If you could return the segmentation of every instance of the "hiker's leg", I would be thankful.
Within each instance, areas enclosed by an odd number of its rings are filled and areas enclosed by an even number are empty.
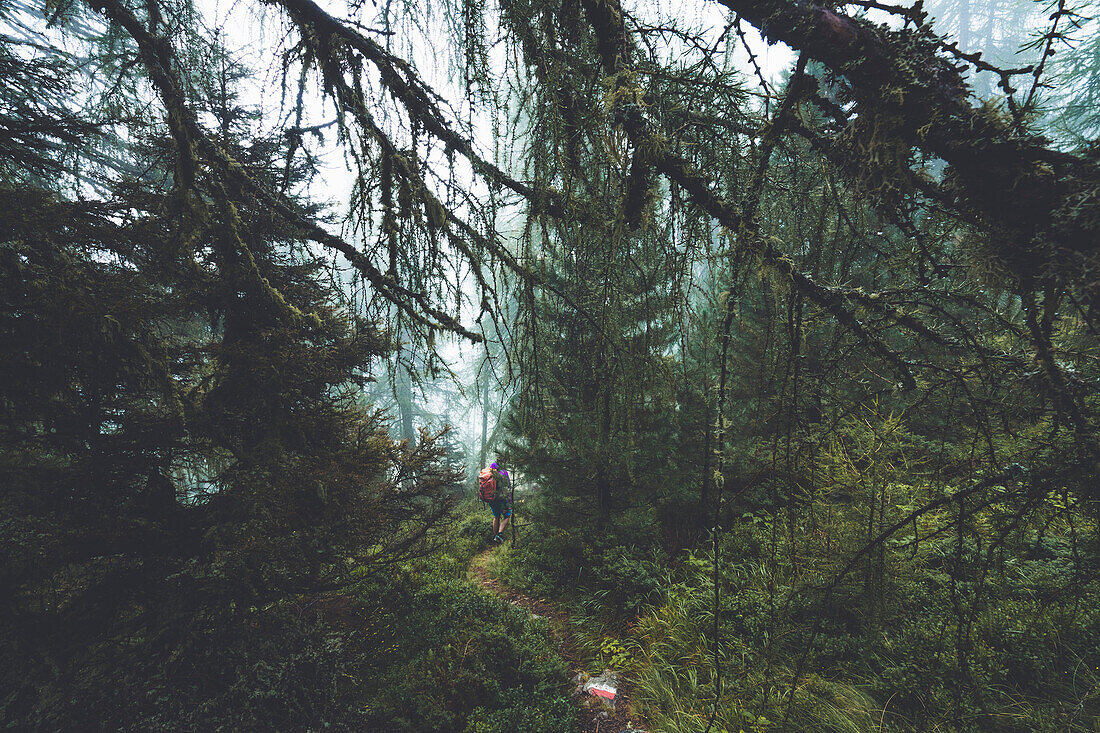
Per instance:
[[[500,518],[494,515],[493,524],[493,532],[494,536],[500,532]]]
[[[510,504],[506,504],[501,513],[499,533],[503,533],[510,521],[512,514],[512,508]]]
[[[498,533],[503,533],[510,521],[510,515],[504,517],[499,521],[500,525]]]

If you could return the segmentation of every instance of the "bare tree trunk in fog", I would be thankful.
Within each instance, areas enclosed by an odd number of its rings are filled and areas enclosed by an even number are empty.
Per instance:
[[[399,410],[401,423],[401,439],[407,441],[410,449],[416,446],[416,435],[414,423],[414,410],[411,378],[405,370],[399,368],[395,376],[396,381],[395,390],[395,395]]]
[[[482,407],[481,436],[478,466],[484,466],[487,458],[487,442],[488,435],[487,431],[488,415],[489,410],[488,405],[488,396],[489,392],[488,383],[487,379],[483,382],[481,399]]]

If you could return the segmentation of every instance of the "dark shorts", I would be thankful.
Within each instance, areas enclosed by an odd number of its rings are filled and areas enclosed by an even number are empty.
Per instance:
[[[496,498],[487,502],[495,518],[509,518],[512,513],[511,505],[507,497]]]

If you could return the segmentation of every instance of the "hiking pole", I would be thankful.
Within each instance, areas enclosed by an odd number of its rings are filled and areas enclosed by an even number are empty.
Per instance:
[[[516,479],[513,475],[513,479],[510,483],[510,502],[513,516],[511,524],[512,528],[512,538],[513,546],[515,545],[517,536],[516,531],[515,504],[514,496]]]

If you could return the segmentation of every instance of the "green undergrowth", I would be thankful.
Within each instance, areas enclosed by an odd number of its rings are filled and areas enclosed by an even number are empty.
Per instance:
[[[995,504],[974,514],[971,534],[936,531],[953,517],[947,509],[927,513],[916,526],[924,539],[914,545],[903,531],[883,547],[873,566],[859,565],[841,580],[826,600],[821,593],[861,541],[857,523],[837,514],[825,531],[798,531],[796,564],[787,552],[775,552],[775,539],[791,536],[781,513],[745,513],[722,532],[718,662],[722,672],[721,694],[713,730],[849,732],[864,731],[1070,731],[1094,733],[1100,723],[1100,554],[1089,538],[1095,531],[1054,511],[1021,520]],[[604,542],[585,546],[543,529],[527,532],[526,541],[495,553],[491,571],[512,587],[565,604],[576,624],[574,639],[590,669],[614,668],[632,682],[632,702],[652,731],[704,732],[716,705],[713,557],[705,545],[659,567],[655,551]],[[991,545],[1003,561],[987,574]],[[1016,521],[1011,535],[994,531]]]
[[[568,604],[581,614],[597,617],[608,627],[620,626],[658,597],[669,559],[654,536],[652,527],[627,515],[603,533],[589,535],[536,523],[528,526],[515,544],[496,564],[496,572],[504,583],[535,596],[553,598]]]
[[[686,563],[682,581],[669,580],[662,602],[650,608],[633,627],[625,645],[637,660],[633,677],[635,695],[654,730],[683,732],[704,731],[714,710],[715,687],[713,646],[714,614],[713,585],[709,584],[707,563],[693,554]],[[741,731],[793,730],[804,731],[877,731],[879,705],[859,686],[829,681],[815,674],[802,682],[784,728],[783,719],[788,715],[790,668],[767,658],[759,642],[767,642],[766,632],[755,627],[756,618],[746,618],[742,604],[735,608],[728,599],[722,608],[722,644],[719,658],[724,676],[721,699],[715,721],[716,730]]]
[[[641,670],[642,658],[631,636],[632,625],[649,601],[659,598],[660,578],[667,576],[667,570],[660,568],[658,553],[608,541],[595,546],[587,546],[569,541],[569,536],[529,525],[516,544],[509,543],[494,552],[487,562],[488,573],[509,586],[534,597],[550,600],[567,613],[571,641],[582,669],[593,676],[612,669],[624,680],[634,680]],[[631,716],[642,716],[635,695],[629,699]],[[659,731],[665,729],[647,720],[645,729]]]
[[[510,733],[514,731],[575,731],[575,711],[569,695],[569,669],[550,641],[547,623],[477,587],[465,577],[471,558],[484,547],[487,522],[483,516],[466,512],[444,529],[423,557],[369,570],[361,567],[344,586],[324,593],[289,597],[263,607],[243,610],[235,617],[210,616],[168,654],[150,656],[148,638],[120,635],[95,650],[92,662],[60,683],[43,684],[57,668],[42,640],[16,636],[7,625],[0,624],[0,644],[23,663],[0,674],[0,727],[16,730],[215,731],[220,730],[371,731]],[[47,630],[62,644],[66,629]]]
[[[713,730],[846,732],[892,730],[1093,731],[1100,706],[1096,653],[1096,609],[1082,609],[1071,624],[1069,608],[1055,609],[1022,637],[1024,619],[1035,619],[1035,608],[1024,612],[1019,602],[1008,599],[994,604],[980,616],[983,639],[975,645],[975,658],[965,667],[949,652],[935,652],[938,637],[957,633],[956,623],[920,605],[860,635],[843,626],[849,598],[840,598],[818,634],[792,699],[791,683],[806,640],[806,627],[771,620],[784,607],[798,607],[782,595],[773,606],[767,590],[768,574],[761,565],[741,563],[729,569],[727,596],[721,601],[719,661],[723,672],[722,696]],[[606,626],[591,617],[580,622],[578,638],[592,668],[613,667],[632,681],[633,701],[652,730],[681,732],[704,731],[714,708],[713,590],[708,556],[693,554],[676,582],[670,578],[661,602],[652,605],[625,629]],[[980,699],[965,690],[977,680],[981,686]]]
[[[1100,583],[1074,574],[1067,559],[1073,551],[1064,537],[1035,538],[1031,549],[1016,547],[1019,559],[1009,565],[1017,581],[988,592],[979,606],[964,606],[963,626],[944,592],[952,583],[951,573],[934,559],[958,548],[955,537],[928,541],[928,556],[893,557],[893,582],[879,607],[868,604],[859,582],[841,583],[827,603],[806,588],[824,587],[836,569],[828,565],[802,570],[797,583],[792,568],[759,552],[765,532],[750,522],[733,530],[723,548],[718,657],[724,682],[716,722],[717,730],[878,731],[1094,731],[1100,722]],[[713,568],[709,552],[696,552],[667,578],[661,599],[638,618],[624,644],[635,660],[635,695],[653,729],[676,732],[703,731],[715,705]],[[1090,603],[1075,602],[1063,593],[1066,587],[1077,587]],[[801,665],[802,674],[793,690],[794,671]],[[968,581],[955,577],[957,587]]]
[[[365,580],[349,590],[368,609],[361,632],[374,652],[363,659],[357,675],[364,698],[365,725],[388,730],[413,731],[435,730],[492,733],[521,730],[542,731],[569,731],[575,728],[575,712],[568,694],[568,668],[549,641],[547,623],[477,587],[466,579],[466,570],[475,553],[484,547],[485,518],[469,508],[455,526],[439,555],[397,568],[391,578]]]

